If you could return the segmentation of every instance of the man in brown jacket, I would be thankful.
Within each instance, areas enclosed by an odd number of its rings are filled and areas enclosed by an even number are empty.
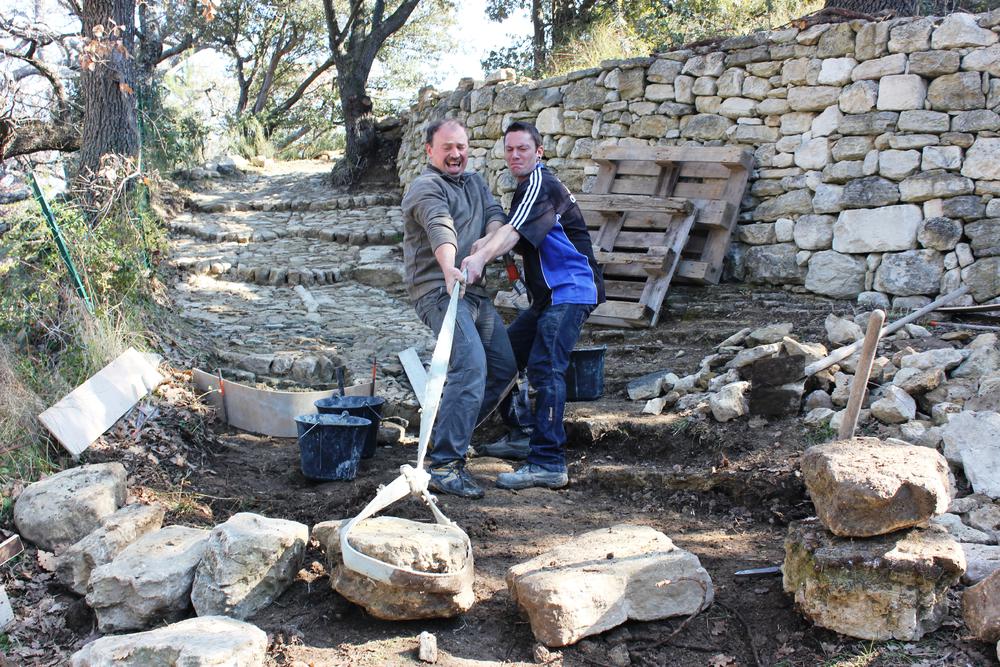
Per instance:
[[[475,242],[506,223],[507,218],[480,175],[465,171],[468,160],[468,137],[464,124],[452,118],[433,123],[426,129],[426,148],[429,164],[411,184],[402,201],[404,220],[404,265],[409,294],[420,319],[439,334],[452,289],[464,289],[457,316],[454,341],[441,406],[434,429],[430,457],[430,489],[473,499],[483,497],[483,491],[465,468],[465,458],[475,425],[492,411],[516,374],[516,361],[505,328],[481,280],[465,285],[459,265],[472,252]]]

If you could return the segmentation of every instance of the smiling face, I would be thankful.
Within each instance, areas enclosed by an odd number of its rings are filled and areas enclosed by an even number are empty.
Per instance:
[[[532,135],[526,131],[512,131],[505,135],[504,143],[505,160],[511,172],[519,182],[532,173],[543,154],[543,146],[536,146]]]
[[[432,138],[432,142],[426,145],[426,152],[431,165],[446,174],[453,176],[461,175],[465,170],[468,160],[468,137],[464,128],[456,123],[446,123],[436,130]]]

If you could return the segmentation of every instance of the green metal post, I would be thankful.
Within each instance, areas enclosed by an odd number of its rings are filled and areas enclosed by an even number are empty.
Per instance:
[[[58,249],[79,296],[83,299],[88,310],[91,314],[95,313],[94,305],[86,289],[71,257],[65,240],[54,216],[32,170],[29,174],[29,179],[35,198],[38,203]]]

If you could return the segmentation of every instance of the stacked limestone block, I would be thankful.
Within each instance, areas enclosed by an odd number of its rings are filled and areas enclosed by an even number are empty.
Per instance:
[[[967,283],[972,290],[967,300],[986,301],[1000,294],[1000,140],[994,135],[1000,123],[995,107],[1000,103],[1000,10],[986,14],[909,18],[873,23],[858,21],[770,31],[726,40],[720,45],[657,54],[653,57],[604,62],[601,66],[539,81],[518,80],[504,70],[482,82],[463,80],[456,91],[441,93],[426,88],[411,110],[398,157],[400,181],[406,186],[424,165],[423,130],[430,119],[458,116],[470,126],[470,168],[484,170],[495,190],[509,199],[514,183],[504,170],[501,129],[514,120],[534,121],[542,133],[548,164],[572,190],[587,192],[598,170],[590,155],[598,145],[740,145],[754,150],[755,166],[731,257],[735,276],[846,299],[873,291],[896,308],[926,303],[929,298]]]
[[[810,447],[802,457],[802,474],[819,518],[791,523],[786,539],[783,583],[785,591],[793,595],[798,608],[816,624],[852,637],[873,640],[917,640],[939,627],[948,609],[948,590],[963,576],[966,561],[962,549],[944,528],[927,524],[928,520],[947,511],[951,493],[947,462],[938,452],[920,446],[886,443],[874,438],[856,438]]]

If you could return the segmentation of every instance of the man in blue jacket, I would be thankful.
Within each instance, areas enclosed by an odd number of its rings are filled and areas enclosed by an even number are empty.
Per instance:
[[[540,162],[543,155],[542,139],[536,127],[528,123],[513,122],[504,133],[505,160],[517,183],[507,223],[495,222],[487,226],[487,235],[473,246],[473,252],[461,263],[471,282],[481,275],[484,265],[513,248],[523,256],[525,281],[532,304],[506,330],[519,368],[526,368],[530,384],[537,391],[530,449],[524,465],[514,472],[498,475],[497,487],[509,489],[533,487],[560,488],[568,484],[563,419],[566,398],[565,373],[583,324],[596,305],[604,301],[604,289],[601,271],[595,259],[589,234],[579,208],[569,190]]]

